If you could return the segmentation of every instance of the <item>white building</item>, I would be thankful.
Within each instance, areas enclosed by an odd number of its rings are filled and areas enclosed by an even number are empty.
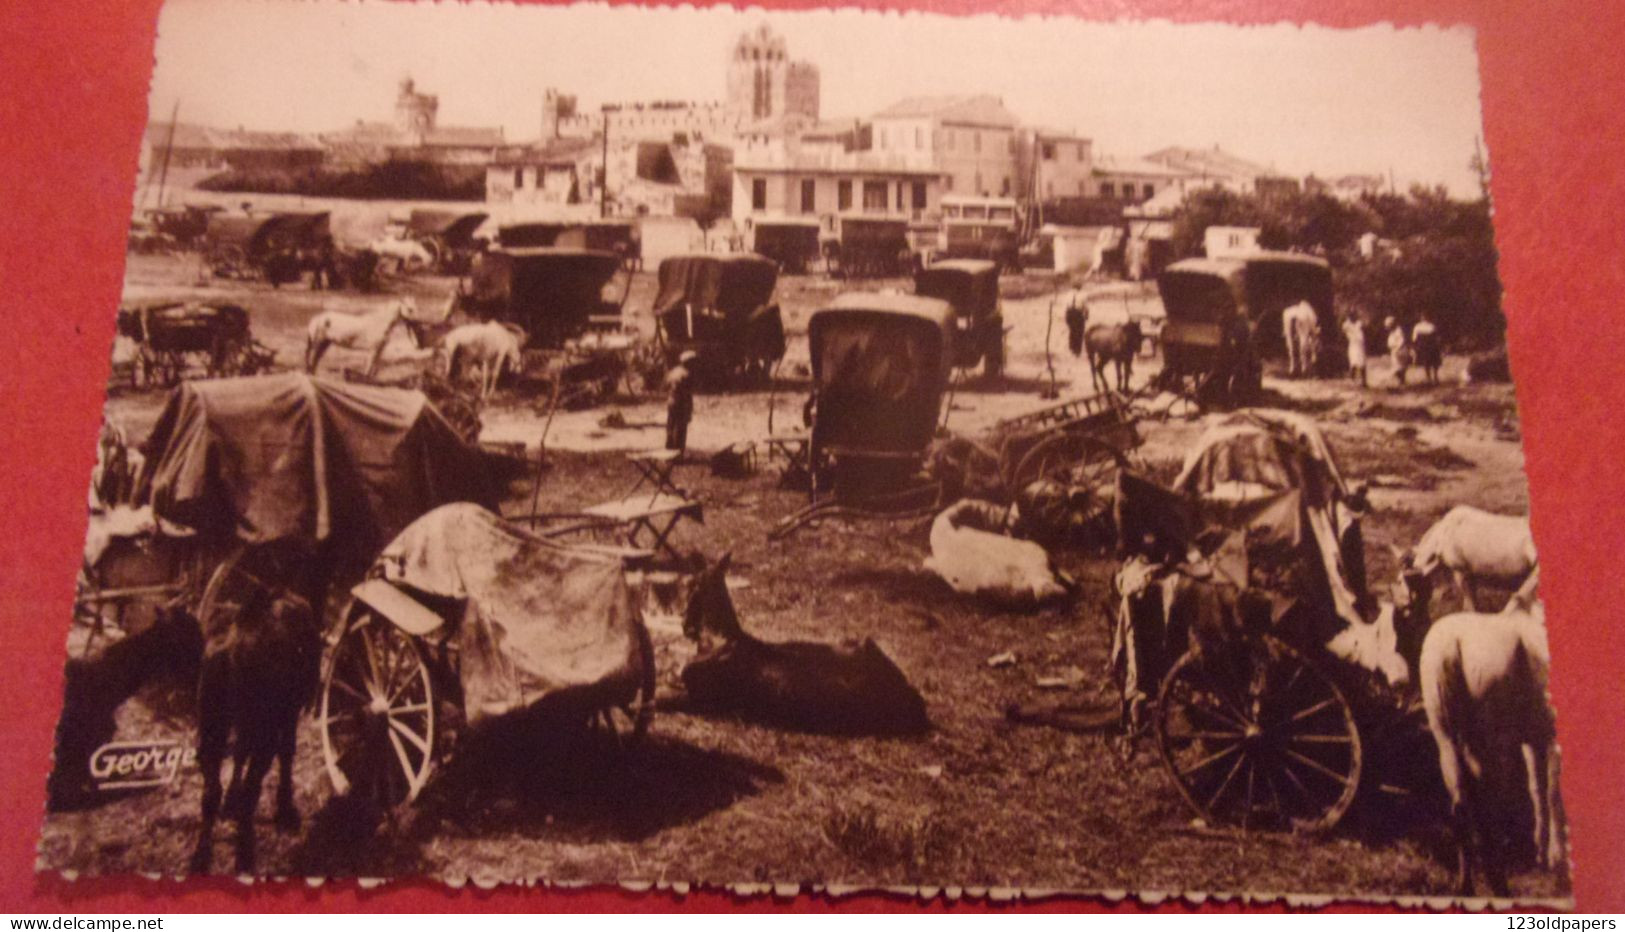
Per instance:
[[[794,216],[823,219],[840,213],[915,220],[937,213],[944,187],[942,174],[934,168],[878,151],[848,151],[835,147],[802,147],[792,144],[754,148],[735,154],[732,217],[743,227],[756,218]]]

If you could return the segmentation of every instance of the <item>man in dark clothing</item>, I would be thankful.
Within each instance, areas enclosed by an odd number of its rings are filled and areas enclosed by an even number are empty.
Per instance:
[[[678,365],[669,372],[666,380],[669,396],[666,427],[667,431],[666,448],[680,452],[685,450],[688,427],[693,415],[693,388],[691,367],[697,357],[693,351],[687,351],[680,356]]]

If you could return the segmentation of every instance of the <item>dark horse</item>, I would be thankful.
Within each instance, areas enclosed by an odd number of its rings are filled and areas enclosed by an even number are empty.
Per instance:
[[[252,873],[255,860],[254,816],[264,779],[274,759],[279,767],[275,822],[280,831],[296,831],[300,819],[293,800],[292,767],[299,715],[317,686],[322,645],[318,618],[309,601],[289,592],[272,592],[255,586],[236,615],[207,631],[198,685],[199,739],[198,762],[204,778],[201,828],[190,866],[195,873],[207,873],[211,867],[213,827],[222,805],[221,769],[230,745],[233,760],[232,779],[223,799],[227,817],[237,821],[236,868],[239,873]]]
[[[689,697],[697,706],[730,712],[744,718],[814,733],[886,735],[920,734],[930,728],[923,698],[873,640],[839,646],[812,642],[765,642],[750,636],[741,626],[724,581],[731,557],[725,554],[715,565],[701,571],[685,614],[683,632],[700,645],[699,655],[681,673]]]
[[[1104,371],[1108,363],[1116,363],[1117,391],[1128,392],[1133,362],[1142,341],[1142,332],[1138,322],[1131,320],[1124,323],[1111,323],[1099,322],[1088,325],[1084,335],[1084,342],[1095,387],[1100,391],[1110,387]]]

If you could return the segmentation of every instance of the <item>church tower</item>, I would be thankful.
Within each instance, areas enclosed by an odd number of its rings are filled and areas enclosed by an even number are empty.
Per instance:
[[[438,104],[437,96],[416,92],[413,80],[409,76],[400,82],[395,111],[397,129],[411,136],[420,143],[435,127]]]
[[[741,34],[730,54],[727,73],[727,103],[731,111],[746,122],[774,120],[793,115],[817,121],[819,110],[819,72],[814,64],[789,60],[785,40],[763,23],[755,31]]]

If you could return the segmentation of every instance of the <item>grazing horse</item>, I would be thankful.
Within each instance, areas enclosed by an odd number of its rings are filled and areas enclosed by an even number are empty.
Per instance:
[[[701,706],[731,712],[744,718],[815,733],[858,735],[903,735],[924,733],[929,727],[924,700],[897,667],[872,640],[836,645],[812,642],[762,642],[743,630],[725,583],[732,555],[724,555],[717,563],[701,571],[684,615],[683,632],[699,644],[699,655],[681,671],[689,698]]]
[[[1450,571],[1468,611],[1476,611],[1476,585],[1484,580],[1512,586],[1527,578],[1536,565],[1536,553],[1527,517],[1494,514],[1466,505],[1457,505],[1432,525],[1413,549],[1396,553],[1402,566],[1412,567],[1429,578],[1442,567]]]
[[[198,761],[204,780],[201,828],[190,866],[195,873],[207,873],[211,867],[213,827],[222,807],[221,768],[230,744],[233,761],[231,782],[224,794],[225,815],[237,822],[236,871],[252,874],[255,860],[254,817],[264,780],[274,759],[279,767],[274,824],[282,831],[298,830],[299,816],[293,800],[292,767],[299,715],[318,684],[322,642],[317,615],[306,600],[287,593],[273,596],[258,591],[247,600],[236,620],[206,633],[198,685],[199,735]]]
[[[508,323],[487,322],[456,327],[445,336],[440,348],[446,357],[446,377],[454,382],[472,370],[478,378],[481,399],[488,398],[494,391],[503,372],[519,373],[523,368],[522,349],[529,336],[520,328]]]
[[[1138,321],[1131,320],[1124,323],[1097,322],[1087,326],[1084,333],[1084,343],[1095,387],[1103,391],[1110,387],[1104,371],[1108,363],[1116,363],[1117,390],[1125,392],[1129,389],[1133,363],[1142,341],[1142,332]]]
[[[389,337],[396,327],[404,327],[415,348],[421,343],[417,329],[417,307],[412,297],[404,297],[398,301],[363,314],[348,314],[326,310],[313,317],[308,326],[305,359],[306,371],[313,373],[328,348],[335,345],[349,349],[372,351],[365,373],[370,377],[375,371]]]
[[[1490,787],[1526,784],[1533,811],[1533,838],[1538,865],[1555,869],[1562,859],[1563,834],[1554,720],[1547,693],[1549,658],[1543,608],[1534,591],[1539,573],[1534,571],[1503,612],[1494,615],[1469,612],[1451,614],[1436,622],[1426,636],[1420,658],[1421,694],[1450,802],[1450,818],[1457,844],[1457,882],[1460,895],[1472,894],[1473,862],[1477,860],[1493,895],[1507,895],[1502,849],[1508,819],[1495,809]]]
[[[1282,328],[1288,354],[1290,374],[1295,377],[1307,377],[1314,373],[1318,359],[1318,352],[1321,335],[1318,318],[1314,309],[1307,301],[1301,301],[1282,311]]]

